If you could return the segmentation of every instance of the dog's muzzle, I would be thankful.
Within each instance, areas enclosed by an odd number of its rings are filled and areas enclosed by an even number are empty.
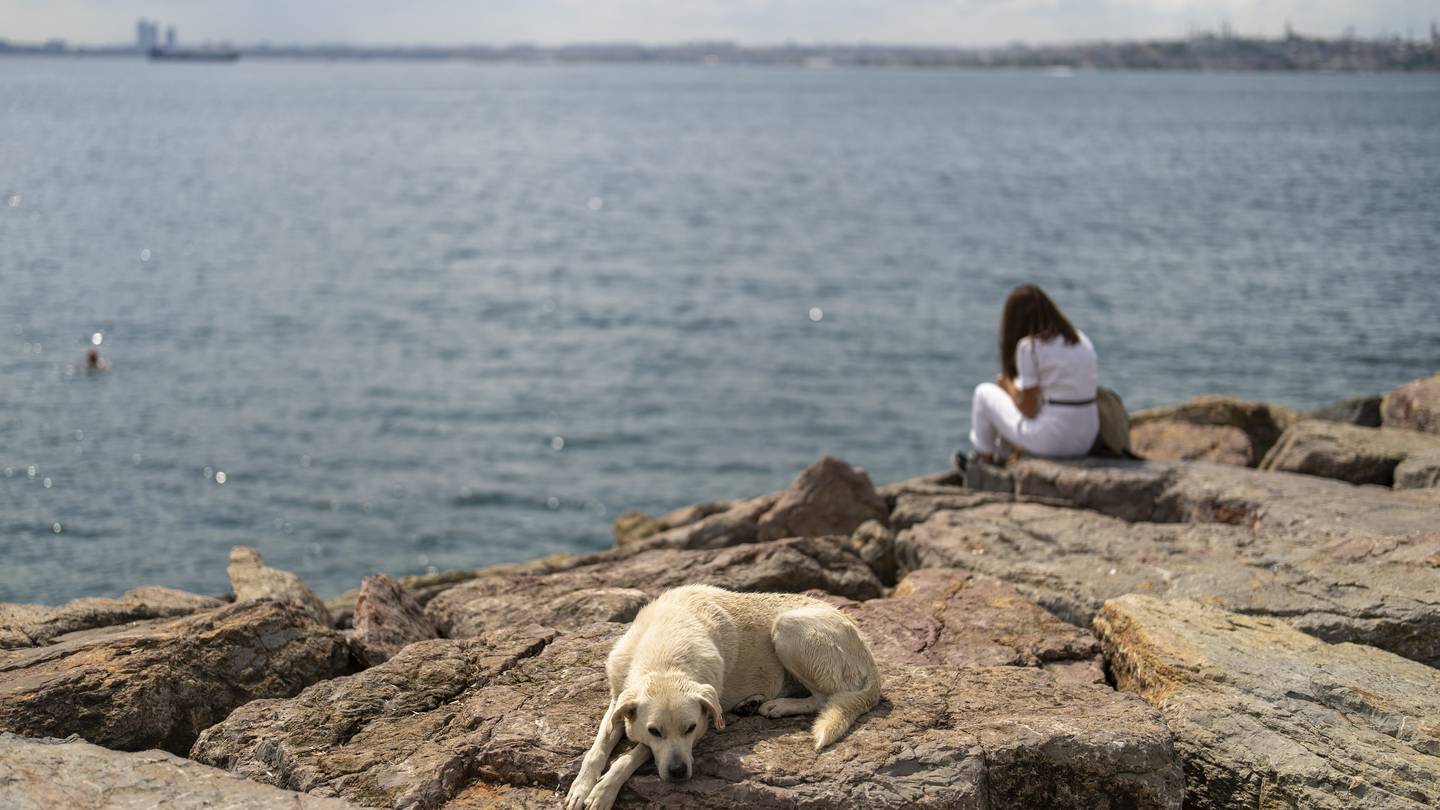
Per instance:
[[[675,762],[670,764],[666,772],[661,776],[667,781],[682,781],[690,778],[690,768],[685,762]]]

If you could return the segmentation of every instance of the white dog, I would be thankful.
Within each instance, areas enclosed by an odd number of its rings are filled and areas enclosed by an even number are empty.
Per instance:
[[[592,748],[586,754],[566,799],[566,810],[608,810],[625,781],[653,755],[662,781],[688,779],[693,769],[692,748],[710,721],[718,731],[724,728],[723,713],[739,704],[759,704],[759,714],[770,718],[819,713],[811,731],[817,752],[841,737],[859,716],[875,706],[879,698],[879,674],[870,649],[852,619],[826,602],[799,595],[736,593],[709,586],[695,585],[671,589],[643,608],[609,655],[606,666],[612,697]],[[811,693],[803,699],[780,698],[787,672]],[[605,771],[606,762],[623,735],[636,744]]]

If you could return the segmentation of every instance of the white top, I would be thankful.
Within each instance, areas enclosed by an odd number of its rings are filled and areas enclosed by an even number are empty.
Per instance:
[[[1024,390],[1039,387],[1044,400],[1079,401],[1094,399],[1098,383],[1098,361],[1096,352],[1088,336],[1077,330],[1079,343],[1068,345],[1062,335],[1045,341],[1037,341],[1030,337],[1019,339],[1016,348],[1016,366],[1018,373],[1015,382],[1017,389]]]

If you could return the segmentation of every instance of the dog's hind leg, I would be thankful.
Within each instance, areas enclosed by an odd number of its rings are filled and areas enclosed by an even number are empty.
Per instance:
[[[763,694],[754,694],[740,701],[731,708],[729,711],[738,716],[748,716],[757,713],[760,707],[767,702],[767,696]]]
[[[612,703],[604,715],[595,741],[585,755],[578,773],[566,797],[565,806],[566,810],[579,810],[586,805],[586,801],[605,770],[606,763],[612,751],[624,735],[624,724],[617,710],[617,703]]]
[[[622,786],[633,774],[651,758],[651,750],[647,745],[637,744],[616,759],[604,776],[595,784],[583,806],[584,810],[609,810],[615,801]]]
[[[778,658],[784,666],[811,694],[809,698],[774,700],[761,707],[761,714],[771,717],[811,713],[819,713],[811,731],[817,751],[838,739],[850,728],[856,718],[874,706],[879,699],[879,676],[871,652],[852,620],[831,606],[814,606],[794,609],[777,615],[772,626],[772,639]]]

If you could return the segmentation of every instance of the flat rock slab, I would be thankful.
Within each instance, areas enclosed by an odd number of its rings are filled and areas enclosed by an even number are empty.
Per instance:
[[[0,649],[15,649],[43,644],[58,636],[73,632],[142,620],[186,615],[199,611],[221,607],[225,603],[218,599],[161,587],[149,586],[128,591],[118,599],[85,597],[57,606],[0,603]]]
[[[530,622],[564,630],[597,621],[629,621],[649,598],[670,587],[686,584],[708,584],[739,591],[773,591],[796,592],[815,589],[855,599],[877,598],[884,588],[869,567],[845,545],[845,538],[802,538],[708,550],[612,550],[585,557],[571,568],[540,574],[500,574],[481,577],[446,590],[430,601],[425,610],[443,636],[454,638],[473,636],[497,628]]]
[[[901,580],[889,598],[858,602],[830,596],[829,600],[854,617],[866,630],[877,659],[905,665],[967,667],[1018,666],[1051,668],[1067,675],[1081,672],[1090,683],[1104,682],[1099,643],[1090,632],[1060,619],[1038,606],[1013,587],[991,577],[948,568],[929,568],[912,572]]]
[[[1241,613],[1274,616],[1323,639],[1371,644],[1425,663],[1440,665],[1440,576],[1435,565],[1413,559],[1417,550],[1400,542],[1358,546],[1349,538],[1332,539],[1219,524],[1130,523],[1088,511],[1025,503],[984,505],[970,510],[943,512],[897,536],[895,554],[902,570],[951,566],[1002,579],[1067,621],[1086,626],[1104,601],[1131,592],[1170,597],[1191,597]]]
[[[1261,462],[1260,469],[1289,472],[1337,479],[1356,484],[1395,485],[1397,467],[1412,455],[1430,454],[1440,458],[1440,436],[1393,428],[1371,428],[1317,420],[1304,420],[1290,427]]]
[[[1166,603],[1151,597],[1131,595],[1107,603],[1095,623],[1120,688],[1138,693],[1162,712],[1184,756],[1187,781],[1186,807],[1204,810],[1239,807],[1352,808],[1432,808],[1440,805],[1440,671],[1361,645],[1324,643],[1272,619],[1233,614],[1188,600]]]
[[[1424,546],[1440,540],[1440,529],[1433,501],[1377,487],[1358,487],[1344,482],[1288,473],[1263,471],[1202,462],[1119,461],[1096,459],[1060,462],[1031,458],[1001,468],[987,467],[982,482],[986,490],[1006,492],[1020,498],[1037,498],[1095,511],[1130,521],[1232,524],[1298,535],[1306,544],[1325,539],[1349,538],[1360,544],[1390,546],[1398,542]]]
[[[59,810],[63,808],[91,808],[109,810],[296,810],[351,810],[355,805],[341,800],[315,797],[265,785],[161,751],[130,753],[113,751],[75,739],[33,739],[0,732],[0,806],[9,810]]]
[[[51,645],[0,653],[0,730],[35,737],[64,737],[74,734],[109,748],[131,751],[158,748],[184,754],[200,731],[224,718],[233,708],[256,698],[290,697],[314,682],[341,673],[348,663],[348,651],[341,635],[317,623],[300,607],[285,601],[260,599],[181,619],[151,621],[75,633],[53,639]]]
[[[1141,701],[1103,686],[1061,678],[1037,666],[966,667],[904,663],[963,660],[961,636],[940,631],[927,650],[901,644],[880,646],[879,661],[885,675],[884,698],[843,740],[817,756],[809,736],[810,718],[732,717],[725,731],[708,733],[697,746],[694,780],[664,785],[650,770],[631,779],[620,806],[882,808],[924,805],[970,808],[1179,808],[1183,780],[1170,734],[1155,712]],[[255,779],[375,806],[430,808],[536,807],[558,802],[591,742],[609,697],[604,665],[609,648],[626,627],[617,623],[595,623],[547,640],[555,631],[534,630],[530,639],[495,635],[413,644],[387,663],[355,675],[318,684],[293,700],[249,703],[203,735],[191,755]],[[1035,616],[1034,605],[953,572],[919,577],[900,600],[987,600],[991,612],[1004,610],[995,597],[1016,601],[1022,617]],[[1030,655],[1036,647],[1086,654],[1094,642],[1083,630],[1057,628],[1052,619],[1028,638],[1038,641],[1054,630],[1053,643],[1015,642],[1002,653],[995,644],[975,654],[987,660]],[[866,610],[856,615],[867,635],[877,638],[894,626],[898,615]]]

